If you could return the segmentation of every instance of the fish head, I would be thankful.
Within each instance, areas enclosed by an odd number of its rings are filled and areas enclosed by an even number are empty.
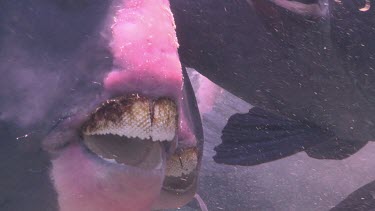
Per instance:
[[[177,52],[178,43],[174,30],[173,16],[169,9],[168,1],[139,1],[129,0],[91,3],[84,1],[43,1],[42,5],[34,1],[27,1],[23,6],[5,2],[5,7],[9,9],[4,16],[5,35],[2,30],[1,70],[5,70],[1,82],[0,99],[6,99],[0,106],[2,113],[0,117],[3,121],[13,120],[26,128],[33,127],[40,129],[46,134],[41,144],[51,157],[50,175],[56,191],[60,210],[144,210],[180,207],[190,201],[196,192],[203,145],[203,135],[201,122],[193,91],[188,78],[183,71]],[[60,24],[49,23],[51,19],[59,20]],[[22,13],[16,12],[26,7],[30,9]],[[26,20],[36,20],[31,24]],[[14,103],[20,100],[24,103]]]
[[[90,108],[91,112],[85,113],[75,113],[61,121],[44,139],[43,146],[51,154],[53,167],[51,173],[58,194],[60,210],[73,210],[86,204],[103,207],[110,207],[115,210],[119,209],[146,210],[151,207],[155,209],[174,208],[182,206],[189,202],[196,192],[202,155],[203,141],[203,133],[199,113],[187,74],[184,78],[184,86],[181,92],[182,96],[181,100],[175,100],[162,96],[158,98],[135,94],[127,94],[106,99],[96,107]],[[94,193],[102,201],[99,205],[93,201],[91,193]]]

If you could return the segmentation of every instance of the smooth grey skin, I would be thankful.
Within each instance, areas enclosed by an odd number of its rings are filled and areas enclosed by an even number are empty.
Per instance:
[[[375,22],[374,9],[364,13],[350,0],[345,0],[340,3],[329,1],[329,9],[324,17],[313,17],[294,13],[270,1],[252,0],[250,4],[243,1],[195,1],[171,0],[171,6],[175,16],[180,47],[179,52],[183,63],[196,69],[215,83],[253,105],[318,128],[332,135],[332,140],[325,142],[310,152],[311,156],[318,158],[344,159],[354,153],[370,141],[375,140],[375,116],[370,114],[375,113],[375,70],[374,49]]]

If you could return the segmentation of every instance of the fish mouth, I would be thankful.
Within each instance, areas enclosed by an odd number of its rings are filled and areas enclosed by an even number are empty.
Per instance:
[[[94,111],[83,125],[81,131],[83,142],[87,149],[109,163],[132,166],[145,169],[158,169],[162,167],[163,163],[163,158],[169,146],[177,141],[178,116],[177,105],[173,100],[164,97],[156,99],[152,99],[135,94],[131,94],[133,95],[117,97],[106,101]]]
[[[178,109],[178,104],[173,100],[167,97],[161,97],[157,98],[145,97],[138,94],[127,95],[109,99],[96,108],[83,123],[81,127],[80,132],[83,147],[91,154],[97,158],[99,162],[124,170],[128,174],[136,168],[146,171],[133,171],[138,173],[147,174],[149,172],[163,172],[162,181],[159,197],[153,206],[153,209],[162,209],[178,207],[182,206],[189,202],[194,195],[197,187],[200,157],[200,145],[195,144],[191,145],[185,143],[185,138],[181,129],[180,120],[183,116],[182,111]]]

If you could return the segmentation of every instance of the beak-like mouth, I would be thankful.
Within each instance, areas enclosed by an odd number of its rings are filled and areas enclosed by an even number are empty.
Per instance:
[[[114,164],[117,166],[130,166],[147,170],[161,170],[164,172],[163,181],[158,201],[153,205],[157,208],[166,208],[182,206],[191,200],[196,190],[198,172],[199,168],[199,151],[198,146],[185,144],[183,139],[179,140],[180,136],[178,123],[179,115],[176,103],[171,99],[163,97],[156,99],[152,99],[137,95],[130,95],[130,96],[114,98],[106,101],[93,112],[82,126],[81,133],[85,147],[92,153],[105,162]],[[177,146],[177,141],[182,143]]]
[[[82,134],[84,143],[89,150],[104,160],[114,163],[133,166],[148,169],[161,168],[163,157],[165,153],[165,143],[173,142],[176,138],[178,113],[176,104],[171,99],[165,98],[161,98],[154,100],[136,95],[132,95],[125,97],[118,97],[107,101],[97,108],[83,125],[82,130]]]

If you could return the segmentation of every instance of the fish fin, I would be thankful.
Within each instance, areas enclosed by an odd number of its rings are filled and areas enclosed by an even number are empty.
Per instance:
[[[332,138],[328,140],[307,149],[305,151],[310,157],[318,159],[328,159],[341,160],[349,157],[358,151],[364,146],[368,143],[365,141],[351,140],[345,139],[341,139],[334,137],[332,137]]]
[[[331,137],[319,128],[280,116],[256,107],[255,107],[245,114],[236,114],[230,117],[227,124],[222,131],[222,143],[215,147],[216,154],[214,157],[215,162],[224,164],[250,166],[283,158],[304,150],[310,147],[325,141]]]
[[[348,196],[342,201],[329,211],[342,211],[363,210],[375,210],[375,181],[373,181],[363,186],[352,193]]]

